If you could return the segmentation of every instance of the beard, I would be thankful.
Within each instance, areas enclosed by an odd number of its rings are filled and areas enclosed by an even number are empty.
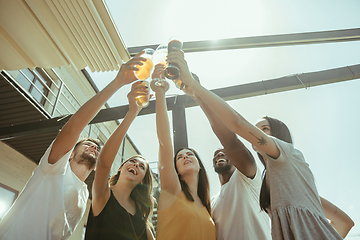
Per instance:
[[[231,170],[232,166],[229,164],[222,166],[215,166],[214,168],[215,172],[219,174],[223,174]]]
[[[94,168],[97,160],[97,157],[93,157],[93,156],[84,152],[80,155],[79,161],[78,159],[77,163],[80,164],[87,166],[90,169]]]

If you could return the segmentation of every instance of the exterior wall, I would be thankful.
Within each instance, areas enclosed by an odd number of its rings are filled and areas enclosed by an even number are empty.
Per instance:
[[[1,183],[10,187],[20,192],[28,180],[31,176],[33,171],[37,166],[36,164],[4,143],[0,141],[0,167],[1,165],[0,172],[0,181]]]

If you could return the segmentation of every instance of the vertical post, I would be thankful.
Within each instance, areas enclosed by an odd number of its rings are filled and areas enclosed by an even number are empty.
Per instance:
[[[90,139],[91,136],[92,124],[89,124],[89,131],[88,136]]]
[[[54,117],[55,113],[58,103],[58,102],[60,98],[60,96],[63,90],[63,83],[64,82],[60,81],[60,86],[58,90],[58,93],[55,100],[55,103],[54,103],[52,111],[51,116]]]
[[[173,128],[174,151],[175,152],[179,150],[181,148],[188,147],[187,131],[186,126],[185,104],[186,95],[177,96],[176,101],[172,110]]]
[[[124,158],[125,146],[127,134],[126,134],[124,138],[123,139],[122,146],[121,161],[121,165],[124,161]]]

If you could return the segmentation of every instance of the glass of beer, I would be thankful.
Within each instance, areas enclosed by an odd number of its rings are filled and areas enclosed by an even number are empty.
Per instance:
[[[164,73],[166,78],[173,80],[179,79],[180,75],[180,70],[177,64],[173,63],[171,63],[167,65],[167,66]],[[175,38],[171,38],[168,44],[168,53],[172,52],[174,47],[179,48],[177,49],[182,49],[183,43],[179,40]]]
[[[148,60],[144,62],[143,65],[135,65],[139,70],[134,72],[135,76],[140,80],[144,80],[150,77],[150,73],[153,67],[152,56],[154,54],[154,50],[150,48],[147,48],[142,51],[146,51],[140,56],[147,59]]]
[[[182,89],[186,86],[180,79],[176,79],[172,81],[174,82],[176,87],[181,90],[184,90]]]
[[[188,86],[179,79],[173,80],[174,84],[175,82],[176,87],[180,89],[181,90],[182,90]],[[195,74],[195,73],[191,73],[193,78],[195,78],[193,79],[199,83],[200,83],[199,77]]]
[[[167,51],[168,53],[167,46],[168,45],[159,45],[155,51],[153,55],[153,62],[154,66],[155,66],[160,63],[166,66],[167,65],[166,61]],[[160,76],[153,79],[153,82],[154,80],[156,86],[162,86],[164,81],[166,81],[164,78],[163,80]]]
[[[142,107],[140,108],[144,108],[148,106],[149,105],[149,101],[150,95],[149,93],[146,95],[140,95],[136,97],[135,96],[137,106]],[[141,85],[147,86],[149,89],[149,82],[147,81],[140,81],[142,82]]]

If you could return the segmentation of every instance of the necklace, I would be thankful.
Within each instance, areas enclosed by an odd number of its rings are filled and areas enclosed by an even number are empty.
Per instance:
[[[130,212],[127,212],[129,217],[132,228],[135,236],[136,240],[139,240],[143,234],[145,230],[146,226],[146,224],[142,232],[138,238],[137,235],[135,231],[135,229],[133,225],[131,217],[129,213]]]

